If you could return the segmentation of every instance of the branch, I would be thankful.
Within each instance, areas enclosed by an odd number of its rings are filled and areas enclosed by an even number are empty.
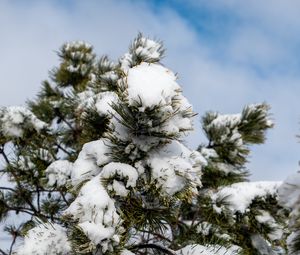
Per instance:
[[[19,232],[20,226],[17,230],[17,231],[14,232],[13,238],[12,242],[10,246],[9,255],[11,255],[13,251],[13,247],[16,241],[18,234],[18,230]]]
[[[0,253],[3,255],[9,255],[5,252],[4,252],[0,247]]]
[[[146,233],[151,234],[158,237],[159,238],[160,238],[169,242],[172,243],[172,242],[169,238],[165,237],[162,235],[158,233],[153,232],[145,230],[139,230],[142,232]]]
[[[133,246],[129,249],[133,250],[137,250],[151,248],[151,249],[155,249],[166,254],[171,255],[175,255],[175,253],[171,250],[167,248],[163,247],[162,246],[151,243],[147,244],[141,244]]]
[[[8,190],[13,192],[17,192],[12,188],[6,187],[2,187],[1,185],[0,189],[4,190]]]
[[[5,160],[8,165],[10,164],[10,162],[7,156],[4,151],[4,145],[1,145],[0,148],[0,154],[2,154]]]
[[[72,125],[64,118],[61,118],[63,122],[65,122],[70,129],[74,132],[76,131]]]
[[[11,211],[22,212],[28,214],[32,216],[35,216],[47,219],[56,220],[60,220],[60,218],[51,216],[48,216],[39,212],[33,212],[32,213],[31,208],[21,207],[12,207],[8,205],[5,202],[4,206],[5,205],[7,209]]]
[[[38,184],[36,185],[37,199],[38,212],[42,211],[41,210],[40,205],[40,192]]]
[[[61,196],[66,204],[67,205],[69,206],[70,204],[67,200],[63,192],[64,191],[59,191]]]
[[[59,144],[57,143],[55,143],[55,145],[69,156],[73,155],[69,152]]]
[[[20,207],[11,207],[6,204],[5,205],[9,211],[22,212],[28,214],[32,216],[35,216],[36,214],[30,211],[30,208]]]

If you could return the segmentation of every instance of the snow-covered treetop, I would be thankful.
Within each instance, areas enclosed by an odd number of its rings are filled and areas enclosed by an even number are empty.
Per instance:
[[[124,55],[120,60],[121,69],[126,72],[127,71],[132,67],[137,65],[141,63],[141,62],[154,63],[159,62],[163,56],[164,52],[165,51],[161,42],[155,41],[144,37],[140,33],[134,40],[130,48],[129,47],[129,52]]]

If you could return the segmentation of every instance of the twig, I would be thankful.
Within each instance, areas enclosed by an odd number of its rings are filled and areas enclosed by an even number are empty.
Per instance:
[[[70,204],[67,200],[63,192],[61,191],[59,191],[61,195],[61,196],[66,204],[66,205],[70,205]]]
[[[12,188],[6,187],[0,187],[0,189],[5,190],[9,190],[13,192],[17,192]]]
[[[2,154],[5,160],[8,165],[10,164],[10,162],[7,156],[4,151],[4,145],[1,145],[0,148],[0,154]]]
[[[13,250],[13,247],[16,241],[17,235],[17,233],[14,233],[13,239],[11,245],[10,246],[9,255],[11,255]]]
[[[69,156],[73,155],[69,152],[59,144],[57,143],[54,144],[60,149],[67,154],[69,155],[67,156]]]
[[[145,230],[141,230],[141,232],[142,232],[154,235],[154,236],[158,236],[157,237],[167,241],[171,243],[172,242],[169,238],[165,237],[162,235],[158,233],[156,233],[149,231]]]
[[[129,249],[134,250],[146,249],[148,248],[155,249],[169,255],[175,255],[175,253],[171,250],[167,248],[163,247],[162,246],[150,243],[151,244],[142,244],[133,246]]]

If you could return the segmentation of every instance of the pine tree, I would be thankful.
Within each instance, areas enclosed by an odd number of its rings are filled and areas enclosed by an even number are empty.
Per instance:
[[[209,254],[270,254],[263,251],[274,247],[285,211],[277,204],[276,191],[277,183],[246,183],[245,165],[249,152],[249,145],[263,143],[266,130],[272,126],[266,104],[249,105],[239,115],[221,115],[217,113],[207,113],[203,118],[203,129],[209,140],[208,144],[199,146],[198,150],[192,150],[185,146],[182,141],[185,135],[192,130],[194,113],[190,104],[183,95],[175,74],[160,63],[165,51],[161,43],[148,39],[139,34],[134,40],[127,53],[114,64],[105,56],[96,61],[91,45],[80,42],[64,44],[59,53],[61,64],[50,73],[51,81],[44,82],[42,90],[37,99],[28,103],[28,109],[22,108],[23,119],[14,108],[3,108],[0,117],[2,155],[7,161],[4,171],[16,185],[10,190],[1,190],[0,210],[2,219],[17,206],[30,212],[30,220],[22,225],[18,235],[24,235],[23,244],[15,252],[20,255],[35,254],[119,254],[123,255],[142,254],[180,254],[184,255]],[[15,201],[12,197],[20,184],[22,188],[18,194],[30,194],[29,198],[17,196],[22,201]],[[250,189],[254,190],[247,199],[235,190]],[[8,157],[3,147],[13,143],[13,156]],[[243,198],[241,205],[233,202]]]

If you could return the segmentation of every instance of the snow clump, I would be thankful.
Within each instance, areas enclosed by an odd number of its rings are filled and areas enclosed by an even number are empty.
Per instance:
[[[23,136],[25,128],[33,128],[38,132],[47,127],[46,123],[40,120],[29,110],[24,107],[20,106],[9,106],[11,107],[6,107],[0,108],[0,130],[5,137],[15,138],[19,138]]]
[[[67,238],[66,229],[61,226],[57,224],[48,223],[44,223],[28,231],[27,235],[25,236],[23,245],[17,250],[17,255],[36,255],[55,254],[68,255],[71,251],[71,245]]]

